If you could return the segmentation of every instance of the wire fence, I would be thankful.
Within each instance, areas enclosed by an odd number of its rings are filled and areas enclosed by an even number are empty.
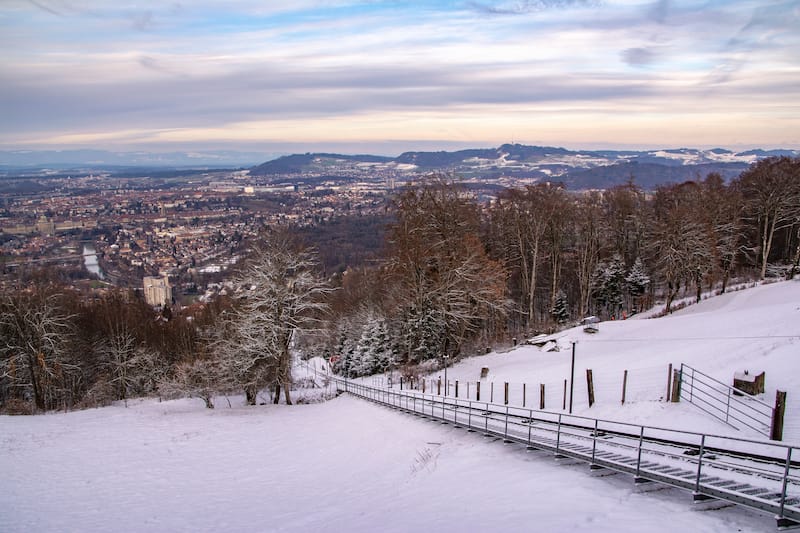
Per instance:
[[[626,370],[582,369],[575,371],[574,386],[570,387],[569,375],[562,379],[551,379],[521,382],[517,381],[500,381],[488,379],[468,380],[441,377],[412,379],[384,377],[373,377],[369,382],[372,386],[397,390],[411,390],[433,395],[538,409],[565,410],[569,408],[571,395],[573,407],[583,407],[595,403],[602,404],[650,401],[664,401],[668,396],[671,365],[653,365]],[[592,395],[590,391],[587,370],[591,370],[592,382]]]

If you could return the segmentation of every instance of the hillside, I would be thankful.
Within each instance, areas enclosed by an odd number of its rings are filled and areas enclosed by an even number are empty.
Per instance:
[[[133,531],[370,531],[456,530],[545,531],[753,532],[774,530],[773,517],[740,508],[692,504],[689,493],[657,486],[654,492],[639,492],[628,475],[592,476],[585,464],[554,461],[551,454],[511,445],[344,396],[321,404],[243,406],[243,398],[218,399],[216,410],[206,410],[200,400],[137,400],[100,409],[26,417],[0,416],[0,459],[5,495],[0,504],[2,531],[64,531]],[[685,361],[725,381],[740,368],[766,370],[768,400],[778,387],[789,392],[787,440],[799,440],[800,384],[796,384],[800,280],[772,284],[712,298],[667,317],[602,323],[593,337],[576,328],[556,336],[561,352],[543,352],[532,346],[465,360],[448,370],[450,379],[474,380],[483,365],[490,367],[489,381],[560,382],[568,368],[570,341],[577,340],[577,366],[615,374],[624,369],[639,370],[645,384],[627,405],[620,406],[610,381],[598,380],[598,403],[592,408],[577,400],[575,411],[593,416],[716,432],[735,431],[693,410],[693,406],[658,401],[666,363]]]
[[[691,430],[700,427],[707,431],[757,437],[749,431],[738,432],[686,404],[669,404],[658,400],[666,394],[667,369],[670,362],[677,368],[682,362],[725,383],[732,384],[734,372],[748,370],[752,373],[766,372],[764,401],[772,406],[777,389],[787,392],[786,423],[784,441],[800,442],[800,384],[796,378],[800,369],[796,348],[800,343],[800,280],[775,283],[713,297],[662,318],[633,317],[627,320],[602,322],[596,334],[586,334],[580,326],[553,336],[561,350],[556,352],[544,352],[534,346],[521,346],[508,352],[466,359],[448,369],[448,380],[476,381],[483,366],[491,369],[485,381],[500,384],[507,381],[516,384],[526,383],[537,391],[540,383],[546,383],[548,409],[560,409],[563,395],[563,380],[569,377],[571,342],[576,341],[576,368],[575,413],[589,416]],[[597,404],[588,408],[585,374],[587,368],[592,368],[596,387]],[[629,370],[629,397],[626,406],[620,406],[623,370]]]
[[[283,156],[250,169],[250,176],[280,177],[284,178],[288,175],[300,175],[349,177],[354,180],[365,179],[383,175],[412,179],[417,176],[433,173],[453,174],[466,179],[493,180],[507,178],[559,181],[571,189],[605,188],[624,183],[632,177],[641,185],[649,190],[662,183],[687,181],[716,171],[728,179],[736,176],[757,160],[774,155],[797,155],[795,151],[779,150],[753,150],[738,153],[720,148],[710,150],[680,149],[641,151],[609,151],[569,150],[564,148],[505,144],[499,147],[435,152],[406,152],[394,158],[368,155],[349,155],[322,153],[312,153]]]

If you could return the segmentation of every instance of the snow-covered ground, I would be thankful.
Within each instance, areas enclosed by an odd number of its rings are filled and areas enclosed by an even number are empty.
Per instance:
[[[475,381],[482,381],[481,399],[486,400],[488,386],[494,381],[494,401],[501,404],[503,382],[510,382],[510,401],[518,405],[522,402],[522,384],[526,382],[526,405],[538,407],[540,383],[545,384],[547,410],[560,410],[563,404],[563,382],[570,377],[571,341],[576,341],[574,412],[579,415],[680,429],[758,438],[758,433],[748,430],[737,431],[688,404],[658,401],[666,396],[669,364],[678,369],[682,362],[729,385],[736,371],[749,370],[751,374],[766,372],[765,394],[759,396],[767,404],[774,405],[776,390],[787,391],[786,419],[784,441],[800,443],[800,280],[769,284],[710,298],[665,317],[654,319],[634,317],[628,320],[602,322],[596,334],[585,333],[581,326],[553,335],[561,351],[545,352],[534,346],[521,346],[508,352],[467,359],[447,369],[451,396],[454,380],[460,380],[460,397],[466,393],[465,382],[471,382],[470,396],[475,397]],[[589,408],[585,369],[592,369],[597,403]],[[624,370],[628,372],[626,405],[620,405]],[[490,368],[488,377],[479,380],[482,367]],[[431,377],[444,376],[442,370]]]
[[[638,493],[628,475],[592,477],[586,464],[558,463],[546,452],[526,452],[523,447],[495,442],[475,434],[343,396],[320,404],[243,407],[236,397],[231,408],[220,398],[216,410],[206,410],[200,400],[171,401],[143,400],[101,409],[27,417],[0,417],[0,531],[320,531],[690,531],[695,532],[772,531],[773,518],[740,508],[713,510],[692,504],[690,494],[673,489]],[[774,397],[775,388],[788,391],[787,437],[797,442],[800,426],[797,348],[800,335],[800,282],[783,282],[714,298],[665,318],[604,323],[594,337],[574,329],[559,340],[564,351],[543,353],[533,346],[467,360],[448,370],[448,378],[476,379],[482,366],[490,367],[489,379],[519,383],[561,382],[568,372],[570,340],[577,340],[578,373],[587,367],[614,377],[625,368],[645,382],[651,369],[666,388],[666,364],[685,362],[724,381],[743,368],[767,371],[767,400]],[[613,381],[601,378],[598,387],[598,403],[590,409],[584,401],[576,403],[576,412],[594,416],[715,432],[732,431],[685,404],[668,404],[640,391],[641,400],[619,405]]]
[[[205,410],[200,401],[187,400],[159,403],[154,400],[95,410],[30,417],[0,418],[0,469],[3,478],[0,500],[0,530],[10,532],[78,531],[83,532],[120,531],[370,531],[672,531],[715,532],[768,530],[775,524],[770,518],[735,508],[706,513],[691,504],[689,495],[672,489],[638,494],[627,476],[591,477],[586,466],[558,464],[550,455],[490,441],[475,434],[386,409],[349,397],[341,397],[322,404]]]

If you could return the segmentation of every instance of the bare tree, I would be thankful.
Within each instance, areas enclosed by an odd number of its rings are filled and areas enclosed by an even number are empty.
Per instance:
[[[800,215],[800,158],[772,157],[756,162],[736,180],[735,185],[743,196],[746,208],[746,220],[758,231],[760,279],[764,279],[771,253],[776,232],[796,224]]]
[[[592,276],[598,263],[603,239],[604,229],[600,199],[597,194],[591,194],[580,199],[577,206],[578,213],[574,218],[574,240],[575,262],[579,293],[579,316],[584,317],[588,312],[592,286]]]
[[[303,249],[286,233],[275,233],[267,237],[265,243],[254,250],[246,265],[235,280],[238,300],[215,346],[229,375],[234,376],[244,387],[248,403],[255,404],[257,391],[268,385],[273,386],[274,400],[277,403],[282,386],[287,404],[291,404],[290,389],[292,381],[290,348],[296,335],[314,328],[327,307],[324,298],[331,290],[315,271],[317,264],[314,253]]]
[[[476,204],[464,191],[442,179],[436,179],[424,186],[409,188],[397,199],[397,221],[391,229],[391,248],[388,259],[388,269],[397,300],[405,310],[407,327],[412,326],[407,337],[406,358],[414,360],[425,337],[438,339],[438,345],[431,346],[423,357],[458,353],[466,339],[482,334],[489,335],[504,322],[508,302],[505,296],[506,274],[502,264],[489,258],[478,236],[480,231],[480,215]]]
[[[65,312],[60,302],[61,294],[50,292],[47,286],[0,296],[0,369],[0,379],[8,380],[12,389],[16,389],[16,395],[25,399],[32,399],[37,409],[41,410],[56,407],[61,395],[66,376],[79,372],[79,367],[70,359],[69,344],[73,331],[72,316]]]
[[[536,296],[539,285],[540,268],[546,257],[546,243],[548,229],[552,229],[551,222],[558,219],[559,209],[563,207],[565,194],[562,186],[547,183],[520,189],[511,189],[500,194],[492,209],[492,220],[501,227],[499,234],[502,256],[507,266],[515,271],[515,276],[519,281],[522,301],[518,302],[524,314],[527,326],[531,327],[537,320]],[[552,306],[550,301],[538,314],[547,317]],[[553,235],[560,239],[562,226],[556,224],[557,232]],[[553,273],[556,283],[558,269],[554,269]]]

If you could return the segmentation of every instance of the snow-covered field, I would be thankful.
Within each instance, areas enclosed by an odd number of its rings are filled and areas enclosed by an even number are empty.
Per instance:
[[[145,400],[101,409],[27,417],[0,417],[0,531],[358,531],[690,531],[694,532],[771,531],[776,523],[771,517],[733,507],[717,510],[692,504],[690,495],[673,488],[639,493],[628,476],[591,477],[587,465],[559,463],[544,452],[531,452],[458,429],[343,396],[322,404],[243,407],[237,398],[230,409],[222,398],[214,411],[205,409],[201,400],[170,401]],[[616,372],[686,362],[727,382],[735,370],[767,370],[767,399],[773,399],[775,389],[788,390],[787,439],[797,441],[800,417],[797,350],[800,333],[800,282],[782,282],[711,299],[666,318],[605,323],[593,338],[572,330],[560,343],[578,339],[577,366]],[[490,367],[490,380],[560,382],[568,368],[569,351],[544,353],[531,346],[468,360],[448,370],[448,375],[474,379],[484,365]],[[712,431],[733,431],[687,406],[646,399],[623,406],[605,386],[598,389],[598,404],[576,403],[576,411],[593,416]]]

